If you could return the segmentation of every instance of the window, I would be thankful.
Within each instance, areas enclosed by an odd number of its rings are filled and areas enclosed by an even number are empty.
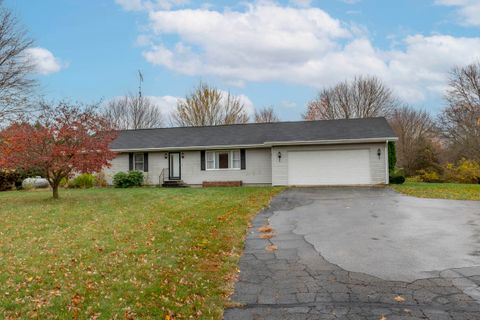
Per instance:
[[[240,154],[240,150],[232,150],[228,151],[212,151],[206,152],[206,170],[227,169],[240,169],[241,163]]]
[[[207,169],[215,169],[215,153],[213,152],[207,152],[206,155]]]
[[[144,171],[144,153],[135,153],[134,156],[134,170],[139,171]]]

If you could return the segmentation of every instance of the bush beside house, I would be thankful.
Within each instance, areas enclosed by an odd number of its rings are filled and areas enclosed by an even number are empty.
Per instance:
[[[396,148],[395,143],[390,141],[389,143],[388,141],[388,156],[389,178],[389,182],[392,184],[402,184],[405,182],[405,178],[404,174],[402,170],[396,167],[397,158],[396,157]]]
[[[143,185],[144,180],[144,176],[143,172],[137,171],[129,171],[128,173],[124,172],[120,172],[116,173],[113,177],[113,183],[116,188],[121,188],[138,187]]]

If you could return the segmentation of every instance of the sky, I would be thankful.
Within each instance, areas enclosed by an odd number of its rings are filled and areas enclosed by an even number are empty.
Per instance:
[[[360,0],[222,1],[200,2],[185,0],[5,0],[4,4],[14,12],[36,43],[28,52],[36,65],[36,78],[40,81],[39,92],[47,100],[66,99],[88,103],[106,101],[125,94],[138,92],[138,69],[143,73],[142,95],[152,97],[166,115],[173,110],[178,99],[185,97],[202,81],[240,97],[251,114],[255,108],[273,107],[282,120],[300,120],[308,102],[316,97],[319,90],[359,75],[378,76],[403,102],[436,115],[445,105],[442,97],[447,86],[449,69],[480,61],[480,0]]]

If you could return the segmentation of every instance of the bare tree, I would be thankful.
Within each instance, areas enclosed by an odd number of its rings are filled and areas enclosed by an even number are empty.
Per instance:
[[[164,125],[164,119],[159,107],[149,98],[141,96],[128,95],[121,98],[111,100],[107,105],[104,111],[104,115],[115,129],[140,129],[160,127]]]
[[[268,107],[258,110],[256,110],[254,116],[256,124],[257,123],[266,123],[279,122],[280,120],[278,116],[275,112],[273,108],[274,107]]]
[[[464,157],[480,161],[480,62],[463,67],[456,67],[451,71],[449,85],[445,98],[448,104],[439,117],[439,126],[444,136],[447,140],[451,153],[456,155],[456,159]]]
[[[175,111],[172,115],[172,121],[173,125],[182,126],[202,126],[228,124],[244,123],[248,122],[249,118],[244,106],[240,99],[228,93],[226,94],[217,88],[208,86],[209,85],[201,83],[185,100],[179,101]]]
[[[360,76],[355,78],[350,82],[346,81],[338,84],[330,88],[324,89],[318,94],[317,98],[310,102],[307,107],[307,111],[303,116],[305,120],[320,120],[337,119],[360,118],[383,116],[389,116],[397,102],[390,89],[385,86],[377,77],[366,77]]]
[[[397,162],[398,166],[404,169],[407,175],[415,174],[415,172],[425,166],[425,150],[435,150],[434,146],[434,142],[436,138],[436,133],[434,121],[426,111],[414,109],[408,106],[404,106],[395,109],[392,113],[389,122],[399,139],[396,144],[397,156]]]
[[[5,122],[14,118],[19,115],[26,112],[31,106],[28,102],[28,98],[36,82],[28,76],[34,71],[34,66],[28,54],[28,48],[32,46],[33,41],[27,37],[27,33],[20,25],[16,17],[0,2],[0,125]]]

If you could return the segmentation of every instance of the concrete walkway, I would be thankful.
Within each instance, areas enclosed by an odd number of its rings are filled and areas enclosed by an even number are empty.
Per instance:
[[[370,188],[321,188],[317,189],[290,189],[275,198],[270,207],[255,218],[247,240],[244,254],[240,261],[240,276],[232,299],[241,306],[225,310],[225,319],[441,319],[480,319],[480,269],[476,264],[480,247],[475,236],[480,206],[479,202],[446,201],[428,201],[399,195],[390,190]],[[437,250],[425,258],[405,259],[412,255],[420,254],[422,249],[412,248],[421,245],[424,236],[431,237],[424,251],[442,246],[444,250]],[[409,249],[399,250],[383,263],[380,257],[409,237],[413,239]],[[268,240],[260,239],[259,227],[268,223],[275,229],[275,236]],[[270,244],[279,248],[271,253],[264,249]],[[410,230],[409,219],[413,219],[417,229]],[[452,240],[452,231],[461,233]],[[367,250],[369,246],[378,252],[373,254]],[[397,261],[403,262],[402,267],[394,267]],[[459,219],[449,216],[447,212],[455,213]],[[440,215],[429,215],[429,208]],[[384,232],[390,233],[387,238],[381,238]],[[418,204],[422,209],[412,211]],[[328,260],[323,254],[328,251]],[[371,218],[365,222],[366,214]],[[421,229],[423,225],[432,227]],[[351,241],[346,241],[347,234]],[[449,224],[451,228],[442,227]]]

